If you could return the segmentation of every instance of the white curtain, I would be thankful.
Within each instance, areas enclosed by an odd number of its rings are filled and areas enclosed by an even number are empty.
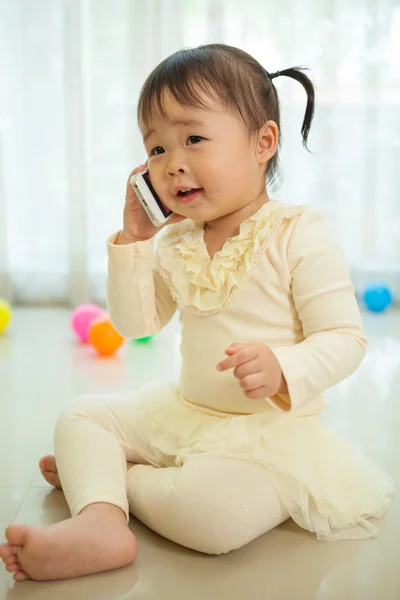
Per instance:
[[[309,67],[317,88],[317,111],[310,138],[311,155],[301,148],[300,129],[305,107],[305,95],[299,83],[283,78],[275,80],[282,103],[283,138],[282,169],[285,180],[274,196],[290,204],[309,202],[324,214],[327,224],[344,246],[357,290],[374,277],[384,280],[400,291],[400,0],[146,0],[0,0],[0,295],[21,303],[53,302],[73,305],[90,300],[103,302],[106,267],[105,239],[121,225],[127,175],[145,157],[135,118],[138,92],[147,74],[162,59],[179,48],[218,41],[241,47],[255,56],[270,72],[301,64]]]

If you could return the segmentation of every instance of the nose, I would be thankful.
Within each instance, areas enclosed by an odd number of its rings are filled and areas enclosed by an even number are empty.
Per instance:
[[[188,171],[188,167],[181,153],[174,152],[170,155],[170,159],[167,166],[167,172],[170,177],[174,177],[177,175],[182,175]]]

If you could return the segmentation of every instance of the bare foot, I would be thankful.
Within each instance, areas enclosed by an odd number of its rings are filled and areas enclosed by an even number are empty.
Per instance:
[[[116,506],[104,503],[96,503],[87,507],[77,516],[53,525],[42,528],[22,525],[10,525],[6,531],[7,543],[0,545],[0,556],[5,564],[7,571],[14,573],[14,580],[32,579],[42,581],[71,578],[116,569],[129,564],[134,560],[137,550],[137,541],[126,522],[125,514]]]
[[[39,462],[39,467],[43,476],[48,483],[61,490],[62,488],[60,479],[58,475],[58,471],[56,463],[55,456],[51,455],[47,455],[42,458]]]

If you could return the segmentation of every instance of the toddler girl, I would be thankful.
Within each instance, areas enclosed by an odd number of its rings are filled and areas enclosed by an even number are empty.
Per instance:
[[[45,580],[72,577],[121,567],[133,561],[138,546],[128,526],[129,511],[159,534],[179,544],[207,554],[223,554],[240,547],[292,517],[300,527],[315,533],[319,540],[355,539],[373,536],[377,531],[370,518],[384,515],[392,494],[392,482],[322,423],[319,414],[324,407],[323,391],[348,377],[363,360],[366,346],[360,315],[342,251],[328,233],[319,214],[298,198],[290,207],[269,198],[265,185],[277,172],[280,114],[274,79],[282,75],[300,81],[308,95],[302,135],[305,146],[314,111],[314,88],[305,73],[297,67],[270,74],[249,54],[229,46],[214,44],[178,52],[165,60],[150,74],[139,96],[138,117],[149,161],[132,172],[136,173],[148,165],[152,184],[165,205],[175,213],[154,244],[155,229],[142,209],[128,181],[122,230],[109,238],[108,308],[116,329],[125,337],[143,337],[159,332],[179,309],[182,328],[182,367],[179,385],[156,385],[126,394],[82,397],[64,411],[55,428],[55,456],[42,459],[40,465],[48,481],[63,489],[73,518],[45,528],[11,525],[0,553],[13,578]]]

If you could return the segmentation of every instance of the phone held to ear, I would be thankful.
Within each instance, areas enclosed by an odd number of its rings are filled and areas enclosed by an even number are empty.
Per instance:
[[[155,227],[160,227],[166,223],[173,214],[161,201],[154,189],[150,181],[148,168],[136,174],[131,177],[130,182],[134,191],[152,223]]]

